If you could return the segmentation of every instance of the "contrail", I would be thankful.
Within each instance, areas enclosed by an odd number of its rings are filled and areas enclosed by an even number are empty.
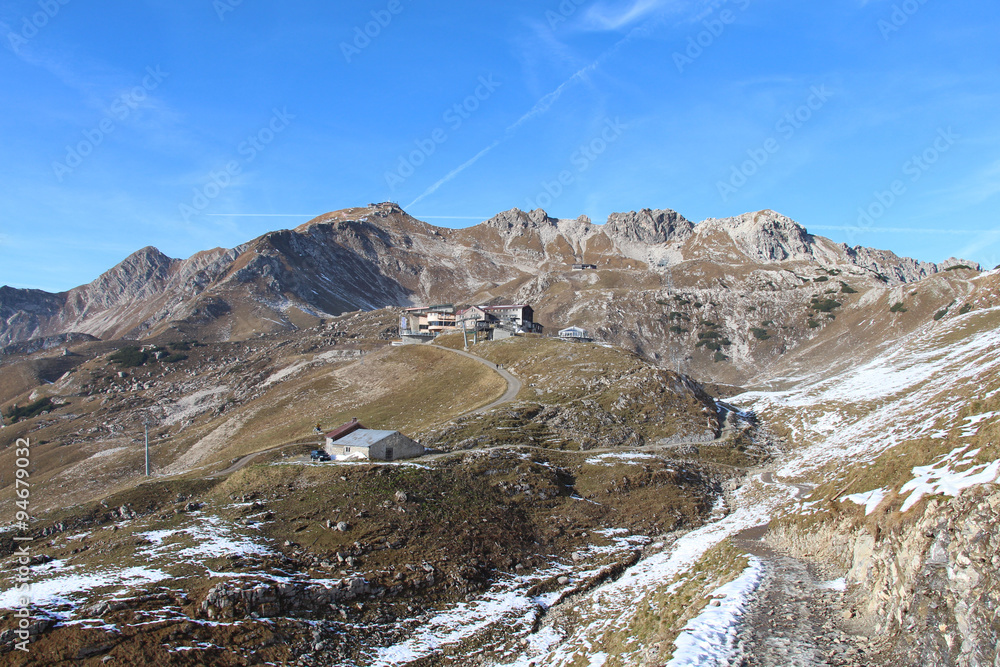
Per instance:
[[[548,111],[561,96],[566,89],[576,82],[584,80],[589,73],[596,70],[604,61],[617,52],[620,48],[640,35],[647,34],[652,24],[659,19],[648,21],[641,26],[635,28],[592,62],[576,72],[553,90],[540,98],[529,111],[524,114],[516,121],[505,129],[504,136],[498,139],[461,165],[451,171],[431,186],[404,208],[408,209],[435,192],[443,185],[452,180],[463,171],[474,164],[501,143],[512,137],[521,126],[529,120]]]
[[[882,227],[875,226],[869,227],[853,226],[835,226],[809,225],[807,229],[842,231],[867,232],[920,233],[943,234],[978,234],[989,233],[994,230],[972,230],[954,229],[920,228]]]
[[[433,193],[443,185],[454,178],[463,171],[481,158],[502,142],[502,140],[498,139],[461,165],[450,172],[444,177],[438,181],[406,206],[405,209],[409,209],[414,205]]]

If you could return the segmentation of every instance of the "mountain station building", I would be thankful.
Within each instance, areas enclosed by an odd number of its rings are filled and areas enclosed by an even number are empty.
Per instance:
[[[326,434],[325,451],[336,460],[344,461],[351,460],[372,460],[389,461],[419,457],[425,453],[424,447],[398,431],[367,429],[355,419]]]

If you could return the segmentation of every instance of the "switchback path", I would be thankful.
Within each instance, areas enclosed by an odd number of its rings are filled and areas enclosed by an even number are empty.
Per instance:
[[[793,487],[797,490],[793,494],[794,500],[803,500],[805,496],[812,492],[814,487],[811,485],[794,483],[790,484],[774,480],[771,471],[765,471],[760,476],[760,480],[763,484],[768,485],[774,484],[787,487]]]
[[[226,476],[241,469],[253,461],[258,456],[286,448],[296,446],[302,446],[312,444],[318,446],[318,441],[319,435],[316,440],[300,440],[285,443],[252,453],[244,456],[235,461],[233,464],[221,471],[205,476],[205,478],[212,478]]]

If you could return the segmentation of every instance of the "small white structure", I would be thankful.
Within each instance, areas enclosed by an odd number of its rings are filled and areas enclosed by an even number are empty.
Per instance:
[[[591,341],[592,339],[588,331],[582,328],[574,326],[572,326],[559,331],[559,337],[575,341]]]
[[[424,454],[424,447],[397,431],[364,429],[360,428],[334,440],[328,437],[325,447],[326,452],[338,460],[360,459],[389,461],[419,457]]]

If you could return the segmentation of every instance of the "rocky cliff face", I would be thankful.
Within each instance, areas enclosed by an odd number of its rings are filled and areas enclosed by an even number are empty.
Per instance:
[[[875,539],[872,535],[862,534],[854,543],[852,568],[847,582],[861,584],[861,613],[876,620],[876,631],[894,636],[899,651],[910,658],[910,664],[965,667],[993,665],[1000,639],[1000,530],[995,522],[1000,506],[1000,487],[995,484],[970,488],[957,498],[930,502],[914,524]]]
[[[684,240],[691,236],[695,226],[676,211],[668,210],[656,210],[644,209],[638,212],[616,213],[610,215],[605,225],[605,232],[613,239],[652,245],[662,244]]]

